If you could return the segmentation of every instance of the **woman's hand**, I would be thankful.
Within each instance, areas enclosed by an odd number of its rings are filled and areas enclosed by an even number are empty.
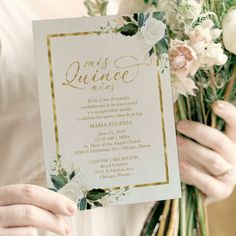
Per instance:
[[[0,236],[24,236],[28,235],[32,236],[36,236],[37,234],[36,228],[40,228],[65,236],[70,235],[70,226],[66,224],[66,223],[62,216],[72,216],[76,214],[77,210],[76,204],[74,202],[59,194],[38,186],[30,185],[11,185],[0,187]]]
[[[177,137],[180,160],[180,172],[182,180],[184,183],[198,187],[206,196],[206,203],[217,201],[229,197],[235,187],[236,181],[236,108],[230,103],[223,101],[217,101],[213,106],[214,112],[220,117],[225,120],[226,124],[225,134],[215,129],[197,122],[189,121],[182,121],[178,123],[177,130],[185,136],[180,135]]]

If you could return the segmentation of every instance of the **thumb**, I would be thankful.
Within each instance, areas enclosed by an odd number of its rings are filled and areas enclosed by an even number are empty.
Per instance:
[[[236,107],[232,104],[228,102],[224,101],[218,101],[213,104],[213,109],[216,114],[224,120],[225,120],[226,124],[225,134],[236,144]]]

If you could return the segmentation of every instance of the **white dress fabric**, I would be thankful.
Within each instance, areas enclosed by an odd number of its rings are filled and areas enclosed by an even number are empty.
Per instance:
[[[33,53],[32,25],[32,20],[42,18],[68,17],[85,15],[85,11],[82,0],[0,0],[0,185],[14,184],[19,183],[31,183],[45,186],[45,179],[42,146],[40,120],[37,85]],[[91,211],[80,212],[77,217],[73,219],[73,236],[134,236],[138,235],[149,210],[153,203],[126,206],[111,208],[96,209]],[[50,233],[40,232],[39,236],[50,235]],[[113,0],[113,6],[118,5]],[[110,10],[114,12],[111,5]]]

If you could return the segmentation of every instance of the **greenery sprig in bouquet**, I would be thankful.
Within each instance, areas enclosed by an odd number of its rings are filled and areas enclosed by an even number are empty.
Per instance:
[[[188,119],[202,123],[218,129],[224,132],[225,125],[224,121],[215,115],[211,105],[218,100],[236,101],[236,0],[136,0],[124,0],[121,5],[121,13],[133,13],[140,10],[153,12],[162,11],[166,12],[170,41],[169,58],[170,62],[173,92],[176,115],[176,121]],[[194,187],[182,184],[182,199],[157,202],[152,209],[144,225],[141,235],[174,236],[172,235],[187,236],[205,236],[209,234],[207,224],[204,196],[199,190]],[[108,1],[102,0],[97,1],[85,0],[86,4],[89,9],[90,15],[104,14]],[[150,35],[157,32],[149,25]],[[131,9],[126,9],[128,5]]]

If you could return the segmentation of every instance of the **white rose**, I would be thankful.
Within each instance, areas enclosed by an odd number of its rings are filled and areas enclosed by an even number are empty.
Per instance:
[[[229,51],[236,55],[236,9],[231,9],[224,18],[222,26],[223,30],[223,39],[225,48]]]
[[[189,41],[190,46],[195,49],[198,53],[198,54],[202,52],[206,46],[207,45],[212,42],[219,37],[222,31],[219,29],[212,28],[214,27],[214,23],[211,20],[207,19],[193,29],[186,29],[186,32],[185,32],[189,37],[190,40]]]
[[[178,78],[174,76],[172,78],[172,90],[174,103],[176,102],[180,94],[185,96],[192,95],[190,96],[195,96],[195,95],[194,91],[198,89],[194,82],[191,78]]]
[[[145,43],[150,46],[153,46],[164,37],[166,29],[166,25],[161,21],[157,20],[150,15],[146,21],[144,25],[141,29],[141,33]]]
[[[74,201],[74,202],[78,203],[78,201],[84,197],[84,196],[81,186],[77,183],[72,181],[68,183],[58,191],[58,192]]]
[[[201,55],[200,60],[200,64],[205,67],[216,65],[224,65],[226,62],[228,58],[227,57],[224,53],[224,51],[221,46],[223,46],[219,43],[213,43],[209,45],[208,45],[205,51]]]

